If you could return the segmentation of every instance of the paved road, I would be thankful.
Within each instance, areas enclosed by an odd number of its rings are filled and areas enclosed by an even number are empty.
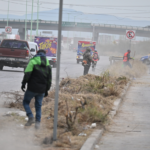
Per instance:
[[[13,91],[18,90],[20,90],[21,83],[23,76],[23,69],[21,68],[13,68],[13,69],[9,67],[4,67],[4,71],[0,71],[0,92],[4,91],[8,91],[13,90]],[[64,51],[62,52],[61,61],[60,78],[64,78],[68,76],[74,78],[81,76],[83,73],[83,67],[80,62],[80,64],[77,64],[76,61],[76,52],[68,51]],[[107,68],[109,64],[108,57],[106,56],[102,56],[100,61],[98,63],[97,68],[95,72],[90,71],[89,73],[91,73],[100,74],[103,70]],[[55,83],[56,69],[57,68],[53,68],[52,70],[53,76],[53,84]]]
[[[149,96],[150,86],[150,75],[148,75],[144,77],[136,80],[130,88],[130,89],[127,94],[117,115],[114,119],[111,125],[109,126],[108,131],[105,132],[102,138],[99,143],[100,148],[98,149],[101,150],[150,150],[150,100]]]

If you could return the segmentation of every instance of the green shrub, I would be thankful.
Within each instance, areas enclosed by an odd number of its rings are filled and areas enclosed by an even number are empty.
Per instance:
[[[99,107],[95,104],[93,103],[89,103],[91,104],[88,104],[86,108],[81,110],[80,111],[80,116],[78,121],[81,122],[104,122],[106,118],[107,115],[103,114]]]

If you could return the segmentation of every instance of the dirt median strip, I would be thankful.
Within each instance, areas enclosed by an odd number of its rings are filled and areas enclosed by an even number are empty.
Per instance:
[[[81,148],[80,150],[92,150],[94,149],[96,144],[100,139],[102,136],[104,132],[104,129],[100,130],[94,130],[93,132],[85,142]],[[120,106],[122,101],[123,101],[124,97],[127,92],[127,91],[131,84],[131,82],[129,82],[126,87],[125,87],[123,92],[120,94],[121,96],[120,98],[115,100],[114,103],[114,108],[113,106],[112,111],[110,111],[109,115],[108,115],[110,119],[114,119],[113,118],[116,114]]]
[[[130,80],[124,76],[116,77],[112,77],[109,72],[105,72],[101,76],[91,75],[82,76],[76,79],[67,78],[63,79],[60,83],[59,101],[58,118],[58,140],[51,145],[50,140],[46,142],[47,147],[48,145],[52,148],[65,148],[80,149],[85,143],[89,143],[88,147],[92,148],[102,134],[104,125],[110,120],[108,116],[110,112],[116,113],[113,106],[117,106],[121,102],[115,100],[120,99],[124,95],[122,92],[124,93],[127,85]],[[55,87],[49,92],[49,96],[43,100],[42,113],[42,121],[41,128],[38,133],[35,133],[36,138],[35,141],[39,141],[44,146],[45,144],[44,139],[50,139],[53,128],[54,109],[54,105]],[[11,97],[14,100],[9,102],[5,104],[9,106],[7,107],[12,107],[17,108],[23,111],[22,102],[22,95],[17,92],[9,94],[5,93],[7,98]],[[30,105],[30,107],[35,115],[34,102],[34,98]],[[88,139],[91,138],[91,142],[84,142]],[[95,130],[99,131],[96,135],[93,133]],[[25,120],[20,123],[25,124]],[[96,124],[93,128],[92,124]]]

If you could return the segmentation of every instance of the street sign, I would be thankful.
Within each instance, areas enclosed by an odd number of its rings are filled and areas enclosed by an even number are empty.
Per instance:
[[[8,33],[12,33],[12,27],[10,26],[5,26],[5,32]]]
[[[126,38],[131,40],[135,39],[135,35],[136,31],[134,30],[126,30]]]

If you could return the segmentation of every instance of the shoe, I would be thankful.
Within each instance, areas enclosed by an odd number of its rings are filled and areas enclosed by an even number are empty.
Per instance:
[[[37,121],[35,123],[35,129],[39,129],[40,127],[40,123],[41,122]]]
[[[24,125],[27,126],[31,126],[34,122],[35,124],[35,121],[34,116],[33,118],[29,118],[26,124]]]

